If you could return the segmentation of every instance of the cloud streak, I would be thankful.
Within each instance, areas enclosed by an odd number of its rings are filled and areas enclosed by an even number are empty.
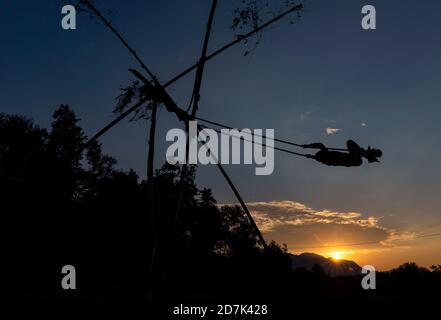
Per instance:
[[[325,133],[328,135],[336,134],[337,133],[343,129],[335,128],[328,127],[325,129]]]

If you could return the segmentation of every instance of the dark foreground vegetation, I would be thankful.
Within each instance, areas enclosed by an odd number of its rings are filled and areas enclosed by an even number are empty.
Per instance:
[[[330,277],[318,267],[312,271],[292,270],[289,257],[284,246],[270,242],[268,252],[263,252],[253,229],[240,207],[230,206],[218,207],[210,189],[199,189],[194,182],[196,167],[192,167],[183,185],[184,190],[179,215],[175,216],[179,190],[180,167],[166,164],[155,172],[154,193],[158,241],[155,278],[149,277],[151,242],[147,217],[149,207],[146,182],[140,180],[135,172],[117,170],[115,159],[103,154],[99,144],[92,145],[82,154],[78,153],[86,138],[73,111],[68,106],[61,106],[54,112],[51,129],[42,129],[25,117],[0,114],[0,155],[1,233],[2,255],[0,269],[0,298],[25,298],[47,300],[109,300],[146,302],[151,297],[166,304],[193,303],[277,303],[287,309],[296,303],[392,303],[404,301],[433,302],[440,300],[441,266],[429,270],[410,263],[377,275],[377,289],[366,291],[361,288],[361,276],[341,277]],[[77,271],[77,289],[68,291],[61,289],[61,270],[63,265],[74,265]]]

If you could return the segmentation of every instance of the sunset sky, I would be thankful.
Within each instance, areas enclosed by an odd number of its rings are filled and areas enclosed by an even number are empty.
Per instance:
[[[290,253],[315,252],[329,257],[338,251],[343,259],[351,259],[362,265],[371,264],[382,271],[412,260],[424,266],[441,263],[441,227],[441,168],[439,164],[441,157],[441,78],[441,1],[346,1],[308,0],[301,20],[293,24],[285,20],[269,28],[255,50],[244,57],[247,47],[240,45],[207,63],[201,95],[199,116],[240,128],[274,128],[276,137],[302,143],[322,142],[328,146],[343,147],[347,139],[353,139],[361,145],[382,148],[384,155],[380,162],[356,168],[325,167],[315,161],[275,152],[275,172],[269,176],[255,176],[253,165],[231,165],[226,168],[254,215],[265,237],[287,244]],[[97,25],[85,15],[78,15],[77,30],[66,31],[61,28],[61,1],[29,1],[1,1],[0,6],[0,33],[2,40],[0,55],[0,112],[26,115],[43,127],[49,127],[52,113],[59,104],[69,104],[76,112],[86,133],[90,136],[112,119],[115,100],[121,86],[127,85],[132,77],[127,68],[139,66],[112,34],[101,25]],[[96,0],[98,7],[113,10],[112,21],[164,83],[195,61],[199,55],[210,2],[197,0],[135,1]],[[120,168],[132,168],[145,177],[147,126],[145,122],[130,123],[124,121],[102,139],[104,151],[117,158]],[[222,0],[219,5],[209,52],[235,37],[230,28],[235,0]],[[219,203],[234,203],[236,199],[215,166],[199,166],[198,185],[212,188]],[[159,119],[157,167],[164,163],[166,146],[165,135],[168,129],[182,126],[162,109]],[[172,85],[167,91],[183,108],[187,107],[193,83],[193,74]],[[361,30],[361,7],[366,4],[375,5],[377,12],[377,31]]]

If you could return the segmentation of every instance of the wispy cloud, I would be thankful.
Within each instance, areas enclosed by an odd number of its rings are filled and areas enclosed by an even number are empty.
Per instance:
[[[386,229],[380,226],[378,218],[374,217],[363,217],[361,213],[357,212],[345,212],[329,210],[316,210],[301,203],[287,200],[279,201],[274,200],[267,202],[254,202],[246,203],[255,218],[258,225],[265,232],[270,232],[275,230],[278,226],[287,225],[298,226],[316,224],[324,224],[355,225],[366,228],[376,228],[382,230]]]
[[[357,250],[373,249],[376,244],[379,249],[397,248],[402,242],[396,240],[412,240],[416,234],[409,232],[401,232],[385,226],[381,222],[381,217],[367,216],[360,212],[323,209],[318,210],[301,203],[289,200],[274,200],[265,202],[249,202],[247,205],[259,228],[266,238],[274,240],[280,243],[286,243],[291,252],[318,251],[322,249],[343,245],[356,243]]]
[[[396,245],[396,241],[405,240],[412,240],[416,238],[417,234],[414,232],[406,232],[408,231],[402,232],[398,232],[395,230],[389,230],[388,238],[380,243],[386,246],[394,246]]]
[[[343,129],[335,128],[327,127],[325,130],[325,131],[327,135],[331,135],[336,133],[342,130]]]

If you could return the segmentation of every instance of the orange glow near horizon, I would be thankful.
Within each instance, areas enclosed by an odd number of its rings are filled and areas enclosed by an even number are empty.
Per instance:
[[[331,258],[336,261],[339,261],[343,259],[349,259],[354,258],[353,255],[354,251],[345,249],[337,249],[335,250],[323,252],[319,252],[317,253],[328,258]]]
[[[328,254],[332,257],[331,258],[337,261],[341,260],[344,255],[344,252],[340,251],[333,251],[335,252],[331,252]]]

